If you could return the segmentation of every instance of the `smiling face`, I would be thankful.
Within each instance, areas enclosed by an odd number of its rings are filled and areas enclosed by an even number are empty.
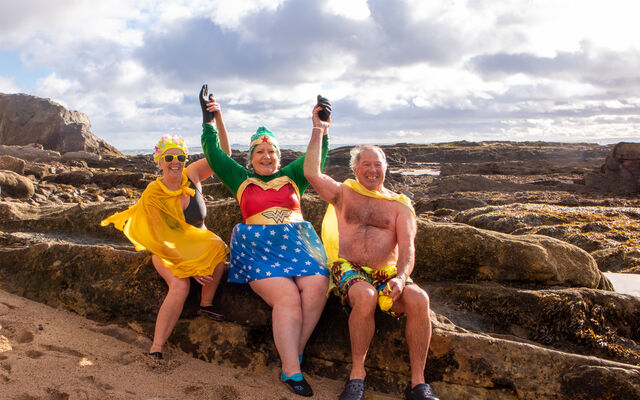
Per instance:
[[[273,174],[279,170],[279,157],[275,147],[268,143],[261,143],[254,148],[251,157],[251,163],[256,173],[263,176],[268,176]]]
[[[172,161],[170,162],[165,161],[165,155],[171,155],[175,156],[180,155],[186,155],[182,150],[176,148],[172,148],[163,153],[162,157],[158,160],[158,164],[162,171],[163,177],[171,179],[181,178],[183,170],[185,166],[185,162],[178,161],[177,157],[174,157]]]
[[[374,191],[382,189],[384,183],[386,172],[386,162],[378,151],[370,149],[360,152],[358,163],[354,168],[354,173],[359,183],[360,183],[368,189]]]

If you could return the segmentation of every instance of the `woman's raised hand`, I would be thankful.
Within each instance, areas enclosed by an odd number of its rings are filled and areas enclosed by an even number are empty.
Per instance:
[[[214,120],[214,114],[216,110],[209,106],[212,102],[215,103],[215,101],[212,94],[209,94],[208,89],[208,84],[203,84],[199,97],[199,99],[203,115],[203,123],[212,123]]]

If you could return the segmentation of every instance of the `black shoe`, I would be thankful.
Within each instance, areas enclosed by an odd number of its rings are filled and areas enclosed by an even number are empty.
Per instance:
[[[157,361],[163,360],[163,353],[161,352],[152,352],[148,353],[148,356],[154,360]]]
[[[405,391],[405,399],[410,400],[439,400],[435,395],[433,389],[430,385],[425,383],[423,384],[419,384],[412,388],[410,382]]]
[[[224,321],[225,317],[215,306],[211,305],[209,306],[200,306],[199,310],[199,314],[200,314],[216,321]]]
[[[313,391],[307,381],[303,377],[301,381],[295,381],[292,379],[283,379],[283,381],[292,392],[298,395],[302,396],[309,397],[313,396]]]
[[[339,398],[339,400],[364,400],[364,395],[366,383],[366,380],[360,379],[353,379],[347,381],[345,385],[344,389]]]

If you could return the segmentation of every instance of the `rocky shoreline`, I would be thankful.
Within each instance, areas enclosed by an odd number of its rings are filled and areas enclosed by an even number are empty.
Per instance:
[[[434,331],[426,375],[442,399],[640,399],[640,298],[614,292],[603,272],[640,273],[640,143],[623,143],[613,146],[580,143],[506,142],[457,142],[430,145],[402,144],[384,147],[392,170],[387,179],[390,189],[409,195],[419,216],[414,279],[428,291],[432,300]],[[151,266],[148,252],[136,253],[118,230],[98,226],[101,219],[132,204],[158,172],[150,156],[129,157],[100,149],[55,150],[44,146],[3,142],[9,133],[2,131],[0,137],[0,289],[104,323],[135,325],[141,334],[151,335],[156,312],[166,288]],[[170,343],[197,358],[244,371],[257,371],[278,362],[270,331],[270,310],[244,285],[222,284],[215,300],[225,308],[229,321],[217,324],[196,317],[195,292],[191,295]],[[310,342],[303,367],[308,374],[342,381],[348,372],[349,350],[346,319],[336,299],[332,297]],[[376,327],[385,339],[374,342],[368,359],[369,387],[380,392],[400,393],[409,375],[402,323],[380,313]],[[215,178],[203,185],[208,207],[207,227],[228,241],[232,227],[242,219],[235,201]],[[348,166],[348,147],[331,150],[325,171],[339,181],[351,176]],[[318,230],[326,205],[310,189],[303,198],[303,214]],[[285,165],[302,153],[284,151],[282,160]],[[425,168],[438,169],[439,175],[410,173]],[[245,153],[234,152],[233,157],[243,163]],[[0,337],[9,328],[1,322]]]

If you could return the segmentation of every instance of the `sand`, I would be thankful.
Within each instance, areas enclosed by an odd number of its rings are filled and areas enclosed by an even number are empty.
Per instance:
[[[14,400],[115,399],[298,399],[304,398],[293,394],[278,380],[279,366],[265,367],[259,371],[240,370],[216,365],[195,359],[177,349],[168,349],[162,362],[153,361],[145,355],[150,343],[150,339],[130,328],[100,324],[63,310],[59,310],[0,290],[0,399]],[[314,399],[337,399],[342,389],[343,381],[336,381],[314,376],[306,376],[315,391]],[[394,398],[374,395],[368,398]]]

